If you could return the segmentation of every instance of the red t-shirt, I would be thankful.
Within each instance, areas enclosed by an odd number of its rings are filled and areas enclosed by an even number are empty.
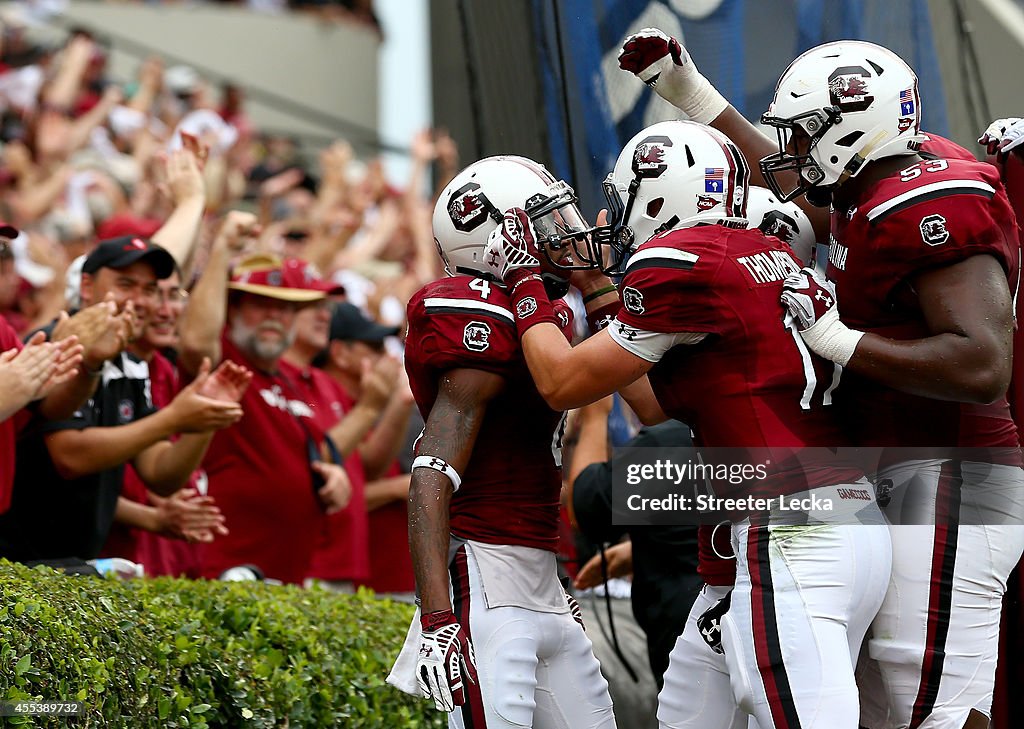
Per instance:
[[[141,529],[130,528],[125,525],[115,522],[109,534],[101,556],[122,556],[143,565],[147,576],[180,576],[195,578],[199,576],[199,568],[196,545],[183,540],[170,538]],[[165,357],[157,352],[149,363],[152,404],[158,409],[167,406],[177,394],[180,388],[179,374],[175,366]],[[125,467],[122,496],[138,503],[150,505],[147,487],[129,462]],[[204,492],[206,483],[205,473],[198,468],[191,475],[185,487]]]
[[[354,452],[344,459],[344,467],[351,483],[352,495],[348,507],[327,517],[317,540],[308,575],[316,579],[339,581],[357,581],[366,579],[370,575],[369,550],[369,529],[365,498],[365,479],[361,458],[358,452]],[[354,401],[339,383],[321,370],[314,368],[301,369],[283,360],[279,363],[281,375],[289,380],[295,392],[299,393],[313,412],[311,427],[315,438],[320,439],[334,427],[354,405]]]
[[[10,505],[15,467],[15,443],[19,420],[19,416],[15,415],[0,422],[0,513],[6,512]],[[9,325],[2,315],[0,315],[0,352],[22,348],[22,344],[13,328]]]
[[[378,593],[401,592],[415,592],[415,575],[408,543],[408,521],[406,501],[399,499],[369,512],[369,574],[366,580],[359,582]],[[383,478],[389,478],[401,475],[402,471],[397,461],[384,473]]]
[[[226,337],[222,337],[223,356],[253,370],[253,379],[242,400],[244,414],[239,422],[215,435],[203,463],[209,482],[208,490],[225,516],[230,534],[198,547],[200,572],[203,577],[216,578],[227,568],[244,564],[256,565],[268,577],[288,583],[301,583],[307,574],[316,542],[324,521],[321,503],[314,491],[307,447],[313,415],[311,408],[292,391],[292,385],[278,374],[260,371]]]

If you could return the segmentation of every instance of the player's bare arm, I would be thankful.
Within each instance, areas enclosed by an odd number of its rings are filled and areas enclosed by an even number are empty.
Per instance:
[[[409,541],[423,614],[452,609],[448,588],[449,502],[456,487],[450,476],[445,474],[443,463],[457,474],[463,473],[468,463],[489,402],[503,390],[506,381],[501,376],[477,370],[457,369],[448,372],[441,377],[438,394],[429,414],[417,452],[419,456],[436,459],[441,470],[430,467],[413,467],[409,492]]]
[[[621,388],[618,392],[634,412],[642,424],[646,426],[652,426],[667,421],[668,417],[662,408],[654,393],[648,377],[646,375],[639,378],[628,386]]]
[[[848,365],[851,370],[871,377],[893,388],[917,395],[938,399],[989,404],[1007,391],[1012,369],[1012,339],[1013,327],[1012,302],[1005,273],[995,258],[987,255],[977,255],[950,266],[920,273],[913,282],[927,325],[933,336],[912,341],[898,341],[871,334],[862,339]]]
[[[910,283],[932,336],[911,340],[897,340],[848,328],[840,319],[834,287],[818,273],[806,268],[787,279],[782,300],[799,323],[804,341],[817,354],[897,390],[929,398],[975,403],[991,403],[1006,392],[1012,370],[1012,301],[1003,269],[993,256],[981,254],[944,267],[918,273]]]
[[[569,344],[554,324],[542,324],[530,328],[523,336],[521,342],[525,358],[538,390],[552,409],[565,410],[580,407],[618,391],[642,377],[650,370],[653,364],[623,349],[603,330],[575,347]]]

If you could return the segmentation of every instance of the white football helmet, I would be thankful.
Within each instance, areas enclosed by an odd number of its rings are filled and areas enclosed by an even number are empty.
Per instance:
[[[578,208],[576,195],[571,187],[563,181],[555,179],[541,164],[520,156],[494,156],[473,163],[459,173],[443,190],[436,203],[433,215],[433,230],[436,244],[448,275],[462,273],[499,281],[483,260],[488,235],[502,223],[505,212],[514,207],[523,208],[530,217],[538,237],[538,245],[554,269],[592,268],[589,236],[592,227],[587,226]],[[573,246],[569,256],[564,258],[566,244]]]
[[[631,139],[622,150],[612,171],[604,181],[604,191],[609,207],[609,223],[596,238],[612,248],[611,264],[606,272],[615,273],[632,250],[660,232],[704,224],[717,224],[745,228],[749,167],[737,147],[723,134],[709,127],[691,121],[666,121],[649,126]]]
[[[868,42],[844,40],[825,44],[809,50],[793,61],[780,78],[773,101],[760,122],[778,129],[779,152],[760,160],[761,170],[769,187],[784,202],[817,188],[807,199],[814,204],[828,204],[830,188],[856,176],[867,162],[886,157],[916,153],[923,139],[920,130],[921,107],[916,74],[898,55],[883,47]],[[794,141],[793,134],[798,129],[803,133]]]
[[[795,202],[782,202],[768,189],[757,186],[750,186],[747,207],[747,216],[750,228],[757,228],[766,234],[778,238],[789,245],[797,257],[806,265],[811,265],[816,249],[816,237],[809,218]]]

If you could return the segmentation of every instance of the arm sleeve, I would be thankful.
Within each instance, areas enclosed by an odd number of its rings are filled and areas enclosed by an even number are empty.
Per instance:
[[[649,362],[658,363],[668,350],[679,344],[696,344],[703,340],[708,334],[687,332],[667,333],[652,332],[635,329],[616,319],[609,327],[609,334],[614,341],[629,352]]]

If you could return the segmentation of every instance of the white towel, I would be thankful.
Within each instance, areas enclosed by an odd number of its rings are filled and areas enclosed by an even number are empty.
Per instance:
[[[420,690],[416,674],[421,635],[420,611],[417,607],[413,616],[405,641],[388,677],[385,682],[403,692],[421,698],[425,698]]]

